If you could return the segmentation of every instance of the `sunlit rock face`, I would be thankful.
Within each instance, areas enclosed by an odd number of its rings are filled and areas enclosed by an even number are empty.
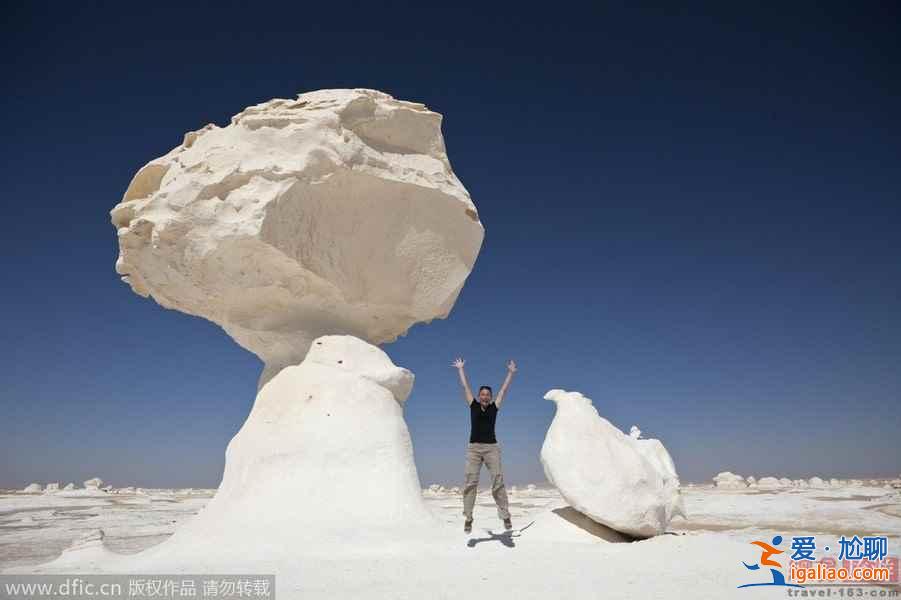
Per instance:
[[[450,167],[441,130],[442,116],[420,104],[396,100],[385,93],[360,88],[307,92],[294,99],[276,99],[248,108],[234,116],[227,127],[211,125],[185,135],[182,144],[140,169],[110,216],[118,234],[120,254],[115,268],[132,290],[161,304],[218,323],[239,344],[265,361],[261,385],[284,367],[301,362],[314,338],[324,334],[349,334],[376,344],[393,341],[415,323],[447,316],[474,264],[485,233],[470,196]]]
[[[425,506],[414,460],[412,443],[402,411],[413,386],[413,373],[395,365],[382,350],[352,336],[325,336],[315,339],[304,361],[281,370],[258,394],[250,416],[228,446],[224,476],[216,495],[200,514],[173,535],[164,553],[196,554],[197,545],[229,546],[261,556],[278,554],[268,546],[281,546],[280,552],[290,552],[293,543],[329,545],[360,538],[398,539],[404,535],[432,534],[440,524]]]
[[[580,393],[554,389],[545,394],[545,399],[555,402],[556,412],[541,449],[540,458],[546,476],[572,508],[596,522],[633,537],[645,538],[664,533],[672,517],[684,513],[679,481],[672,458],[658,439],[641,439],[641,431],[634,426],[630,435],[626,435],[598,413],[591,400]]]

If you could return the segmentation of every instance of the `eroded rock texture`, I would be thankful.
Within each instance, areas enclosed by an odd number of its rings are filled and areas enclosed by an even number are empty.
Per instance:
[[[118,234],[120,253],[115,269],[135,292],[162,305],[216,322],[239,344],[259,356],[265,363],[261,386],[283,367],[301,362],[314,338],[324,334],[349,334],[376,344],[393,341],[415,323],[447,316],[472,268],[485,233],[469,195],[450,167],[441,131],[442,116],[419,104],[401,101],[376,90],[348,89],[307,92],[292,100],[278,98],[243,110],[223,129],[214,125],[186,134],[182,144],[140,169],[110,216]]]

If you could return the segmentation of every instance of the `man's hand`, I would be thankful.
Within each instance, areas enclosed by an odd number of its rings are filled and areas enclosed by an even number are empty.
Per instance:
[[[511,359],[507,364],[507,374],[499,392],[495,400],[495,405],[499,408],[505,397],[508,388],[512,379],[513,375],[517,370],[515,361]]]
[[[474,400],[474,398],[465,375],[464,366],[465,362],[462,357],[459,357],[453,361],[452,366],[457,367],[458,374],[463,390],[464,400],[468,407]]]

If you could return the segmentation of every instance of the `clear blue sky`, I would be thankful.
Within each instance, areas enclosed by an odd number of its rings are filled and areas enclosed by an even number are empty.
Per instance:
[[[635,423],[668,445],[685,480],[703,480],[726,468],[745,474],[803,476],[898,475],[901,467],[901,92],[897,5],[889,3],[746,5],[715,3],[682,9],[474,4],[350,4],[56,3],[20,2],[7,5],[0,38],[4,68],[2,177],[5,217],[0,253],[5,280],[0,333],[0,487],[99,476],[117,485],[217,486],[227,445],[250,409],[261,364],[215,326],[136,297],[114,272],[118,244],[108,217],[137,168],[181,142],[183,134],[211,122],[223,125],[246,105],[326,87],[373,87],[442,112],[451,162],[477,204],[487,232],[481,256],[449,319],[415,327],[386,351],[418,377],[406,410],[422,482],[460,483],[469,424],[450,362],[457,354],[466,357],[473,384],[500,384],[507,358],[516,358],[521,369],[497,424],[510,483],[542,480],[538,451],[554,411],[542,394],[552,387],[580,390],[593,399],[602,414],[624,429]]]

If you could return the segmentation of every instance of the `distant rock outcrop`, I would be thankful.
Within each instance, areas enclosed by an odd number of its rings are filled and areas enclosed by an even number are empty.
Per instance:
[[[743,489],[748,487],[748,485],[742,476],[726,471],[717,474],[713,479],[714,483],[717,488],[730,489]],[[758,480],[757,484],[759,487],[760,483]]]

